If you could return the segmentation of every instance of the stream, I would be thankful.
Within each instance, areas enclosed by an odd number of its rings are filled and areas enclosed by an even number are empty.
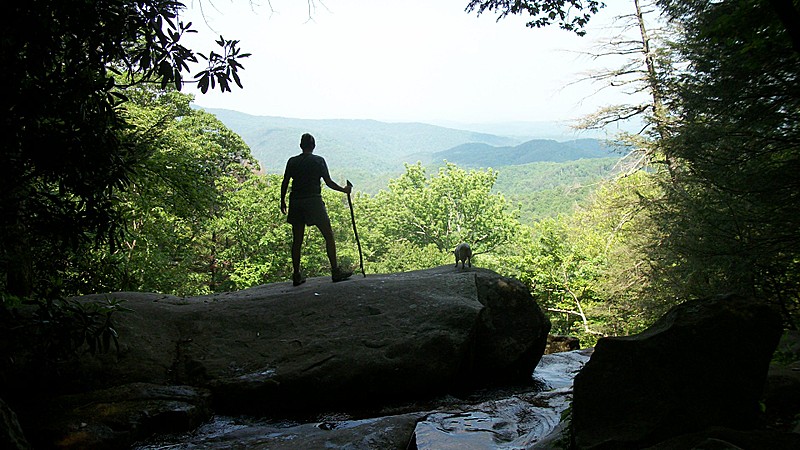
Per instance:
[[[323,448],[344,449],[383,448],[382,442],[397,442],[397,437],[414,440],[405,446],[410,449],[429,450],[484,449],[526,449],[548,436],[558,425],[571,399],[573,377],[591,357],[591,349],[544,355],[533,373],[533,385],[480,390],[465,398],[446,396],[421,403],[393,407],[373,417],[356,418],[348,414],[332,413],[317,416],[313,422],[278,421],[249,417],[216,416],[193,432],[162,436],[135,446],[135,450],[188,449],[259,449]]]

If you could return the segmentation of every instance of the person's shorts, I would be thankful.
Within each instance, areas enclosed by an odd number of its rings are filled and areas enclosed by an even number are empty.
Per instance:
[[[287,218],[287,222],[291,224],[320,225],[330,222],[324,203],[320,195],[315,197],[297,198],[290,198]]]

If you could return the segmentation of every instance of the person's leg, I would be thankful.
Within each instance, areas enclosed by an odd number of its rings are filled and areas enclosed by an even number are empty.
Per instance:
[[[326,243],[326,250],[327,254],[330,264],[332,270],[336,269],[338,265],[337,261],[336,248],[335,242],[331,225],[329,221],[325,221],[317,225],[317,226],[324,238]]]
[[[330,263],[332,278],[334,282],[346,279],[353,274],[350,272],[345,272],[338,266],[335,240],[330,220],[324,204],[321,198],[310,201],[306,224],[315,224],[324,237],[326,245],[326,252]]]
[[[300,270],[300,262],[302,245],[305,231],[305,225],[302,223],[292,223],[292,233],[293,237],[292,244],[291,253],[293,269],[293,280],[297,283],[301,279]]]
[[[332,281],[336,282],[344,280],[348,278],[352,275],[352,271],[343,271],[338,265],[337,261],[335,241],[330,221],[323,221],[317,226],[325,239],[326,243],[326,249],[331,267]]]

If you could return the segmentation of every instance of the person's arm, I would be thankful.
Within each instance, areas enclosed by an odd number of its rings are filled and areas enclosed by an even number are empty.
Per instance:
[[[287,207],[285,199],[286,194],[288,189],[290,177],[288,174],[288,161],[287,163],[287,167],[285,171],[283,180],[281,186],[280,210],[283,214],[287,214]]]
[[[343,187],[338,184],[331,179],[327,166],[323,160],[323,172],[322,177],[326,185],[330,188],[334,190],[348,194],[351,193],[352,187],[351,185],[346,185],[348,186]]]
[[[348,194],[350,193],[352,189],[351,185],[347,185],[343,187],[338,184],[331,179],[329,175],[326,174],[323,179],[328,187],[334,190]]]

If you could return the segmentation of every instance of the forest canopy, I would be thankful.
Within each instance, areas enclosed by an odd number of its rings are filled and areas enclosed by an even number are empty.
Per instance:
[[[239,51],[238,41],[218,38],[219,50],[203,55],[181,45],[181,37],[192,31],[190,24],[184,24],[177,15],[185,4],[171,0],[113,1],[54,0],[12,3],[3,9],[6,17],[0,51],[5,67],[4,95],[0,101],[0,125],[9,132],[2,133],[0,162],[6,175],[0,182],[0,254],[4,291],[17,295],[44,294],[41,280],[52,277],[69,266],[69,255],[80,254],[79,249],[103,244],[115,249],[122,235],[124,219],[117,195],[131,186],[131,180],[156,151],[147,140],[127,140],[126,131],[129,125],[122,113],[129,87],[154,84],[163,90],[170,86],[181,89],[192,64],[202,59],[206,63],[193,74],[202,90],[217,87],[224,91],[241,84],[237,71],[242,68],[239,60],[249,55]]]

